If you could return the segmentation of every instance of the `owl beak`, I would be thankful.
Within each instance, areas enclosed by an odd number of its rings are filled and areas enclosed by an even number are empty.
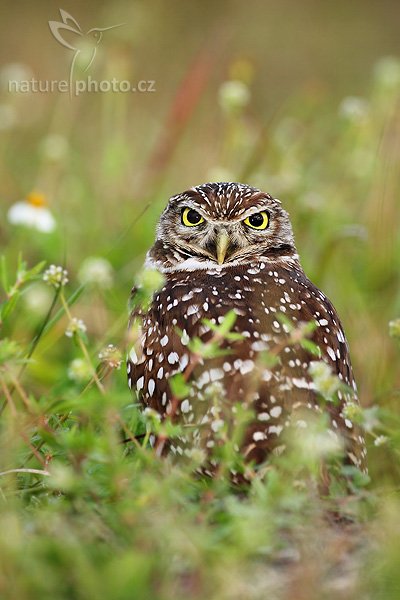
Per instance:
[[[224,230],[218,232],[217,237],[216,245],[217,253],[217,260],[219,265],[223,264],[226,256],[230,241],[229,234]]]

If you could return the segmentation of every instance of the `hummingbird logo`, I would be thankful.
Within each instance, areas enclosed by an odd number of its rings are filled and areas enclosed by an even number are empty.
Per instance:
[[[85,33],[81,28],[77,21],[67,12],[60,8],[61,21],[48,21],[51,33],[60,44],[74,52],[70,68],[69,80],[70,82],[70,93],[71,93],[74,70],[77,64],[85,72],[90,68],[95,58],[98,47],[103,38],[103,32],[122,26],[123,23],[109,27],[101,28],[96,27],[90,29]]]

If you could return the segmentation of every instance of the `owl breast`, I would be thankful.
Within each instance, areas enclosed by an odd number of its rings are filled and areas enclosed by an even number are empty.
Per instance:
[[[328,415],[330,436],[344,439],[348,463],[364,468],[364,442],[356,425],[347,417],[346,406],[357,399],[346,339],[338,317],[331,303],[306,277],[296,266],[259,261],[253,264],[187,272],[179,271],[169,273],[164,287],[155,295],[148,313],[137,315],[141,326],[141,335],[128,361],[128,378],[130,387],[136,389],[143,404],[158,411],[163,418],[168,416],[182,424],[183,435],[169,444],[173,452],[181,454],[194,445],[210,450],[215,444],[220,427],[234,427],[236,405],[240,404],[249,409],[252,415],[239,449],[250,460],[261,463],[270,452],[276,452],[283,448],[286,428],[307,428],[307,414],[320,415],[325,411]],[[337,403],[322,403],[309,369],[311,362],[322,360],[344,385],[337,393]],[[294,333],[301,324],[311,322],[317,324],[309,337],[319,350],[319,356],[315,356]],[[188,384],[186,396],[175,398],[170,379],[180,372]],[[222,336],[218,329],[228,312],[233,309],[236,317],[231,330],[237,336]],[[204,345],[212,343],[217,350],[210,353],[204,352]],[[201,341],[197,346],[190,341],[197,339]]]

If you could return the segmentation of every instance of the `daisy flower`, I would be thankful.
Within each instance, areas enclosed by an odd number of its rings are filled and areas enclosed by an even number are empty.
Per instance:
[[[22,225],[46,233],[51,233],[56,227],[56,222],[51,212],[47,207],[44,195],[36,192],[32,192],[23,200],[17,202],[11,206],[7,214],[8,221],[14,225]]]

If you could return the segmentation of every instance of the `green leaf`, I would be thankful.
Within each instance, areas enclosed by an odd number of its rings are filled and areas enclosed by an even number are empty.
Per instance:
[[[171,377],[169,381],[170,387],[174,396],[179,399],[185,398],[189,393],[191,388],[186,382],[182,373],[178,373]]]
[[[1,317],[2,321],[3,321],[12,313],[15,308],[19,298],[20,294],[16,292],[5,302],[1,305]]]
[[[315,320],[311,320],[305,323],[304,322],[304,326],[303,330],[305,334],[306,335],[310,335],[314,332],[318,325],[317,324]]]
[[[230,332],[225,335],[225,339],[229,341],[239,341],[244,339],[244,337],[242,334],[234,332]]]
[[[289,333],[290,333],[294,330],[294,326],[293,321],[288,318],[285,314],[281,313],[277,313],[276,316],[277,319],[281,324],[286,325],[287,328]]]
[[[230,310],[224,317],[222,323],[218,325],[212,322],[208,319],[203,319],[203,323],[211,330],[217,333],[223,337],[226,337],[226,334],[228,334],[232,328],[237,318],[237,316],[233,310]]]
[[[233,309],[224,316],[223,322],[220,324],[219,328],[219,332],[223,335],[227,333],[231,330],[235,323],[237,318],[237,316]]]
[[[43,269],[46,263],[46,261],[42,261],[29,270],[25,272],[24,279],[25,282],[29,281],[36,278]]]
[[[196,337],[191,340],[189,347],[192,352],[204,358],[214,358],[225,355],[230,354],[231,351],[228,349],[221,349],[218,341],[204,343],[200,338]]]
[[[312,341],[307,339],[304,339],[300,341],[300,346],[304,349],[311,353],[313,355],[319,357],[321,357],[321,351],[318,345],[313,342]]]
[[[0,364],[4,364],[10,360],[17,358],[21,355],[22,352],[20,347],[16,341],[7,338],[0,340]]]
[[[0,275],[2,286],[6,293],[8,293],[9,287],[8,277],[5,254],[1,256],[0,265]]]

